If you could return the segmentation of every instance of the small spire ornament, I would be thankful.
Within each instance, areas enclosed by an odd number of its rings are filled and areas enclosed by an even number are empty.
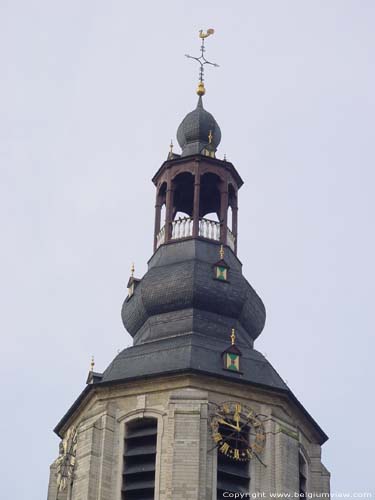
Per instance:
[[[90,372],[93,372],[94,370],[95,363],[94,358],[94,356],[91,357],[90,368]]]
[[[235,333],[235,329],[233,328],[232,327],[231,336],[231,342],[233,346],[235,343],[236,337]]]
[[[211,144],[212,142],[213,137],[212,132],[212,130],[210,130],[208,136],[208,143]]]
[[[225,253],[224,250],[224,246],[222,245],[220,246],[219,255],[221,260],[225,259],[224,258]]]
[[[131,268],[131,277],[134,277],[135,267],[134,263],[132,263]]]
[[[173,150],[174,144],[173,146],[173,141],[171,140],[169,147],[169,152],[168,157],[169,159],[173,157]]]

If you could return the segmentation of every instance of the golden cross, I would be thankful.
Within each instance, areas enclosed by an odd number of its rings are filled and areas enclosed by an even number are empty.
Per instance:
[[[233,346],[235,343],[236,336],[235,333],[235,329],[233,328],[232,327],[231,340]]]

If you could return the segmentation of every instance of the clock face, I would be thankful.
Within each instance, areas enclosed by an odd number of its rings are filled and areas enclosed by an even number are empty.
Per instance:
[[[248,461],[263,450],[265,442],[265,434],[263,422],[257,416],[254,410],[238,402],[229,401],[224,403],[217,407],[210,420],[210,424],[212,432],[212,436],[217,446],[219,452],[231,459],[238,461]]]

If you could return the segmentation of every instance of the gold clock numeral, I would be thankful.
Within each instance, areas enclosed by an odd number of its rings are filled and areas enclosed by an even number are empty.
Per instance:
[[[234,459],[235,459],[239,460],[240,458],[239,449],[234,449]]]
[[[222,443],[224,444],[220,447],[220,451],[224,454],[227,454],[230,448],[229,444],[227,443]]]
[[[222,439],[222,435],[218,432],[214,434],[213,433],[213,438],[216,443],[219,443]]]
[[[240,403],[236,403],[235,408],[235,413],[241,413],[241,410],[242,408]]]
[[[253,410],[250,410],[247,415],[247,418],[251,418],[254,414]]]
[[[251,459],[253,458],[253,451],[250,449],[246,449],[246,453],[248,458]]]

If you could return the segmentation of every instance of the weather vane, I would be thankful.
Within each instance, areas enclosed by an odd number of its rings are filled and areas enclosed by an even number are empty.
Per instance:
[[[219,67],[219,65],[211,62],[206,59],[204,55],[205,51],[205,39],[210,36],[214,34],[214,29],[210,28],[205,32],[202,30],[199,31],[199,36],[202,41],[201,48],[200,46],[201,54],[199,57],[194,57],[187,54],[185,56],[188,58],[196,60],[200,64],[199,75],[199,81],[197,90],[197,94],[202,97],[205,93],[204,80],[204,67],[206,64],[211,65],[215,67]]]

